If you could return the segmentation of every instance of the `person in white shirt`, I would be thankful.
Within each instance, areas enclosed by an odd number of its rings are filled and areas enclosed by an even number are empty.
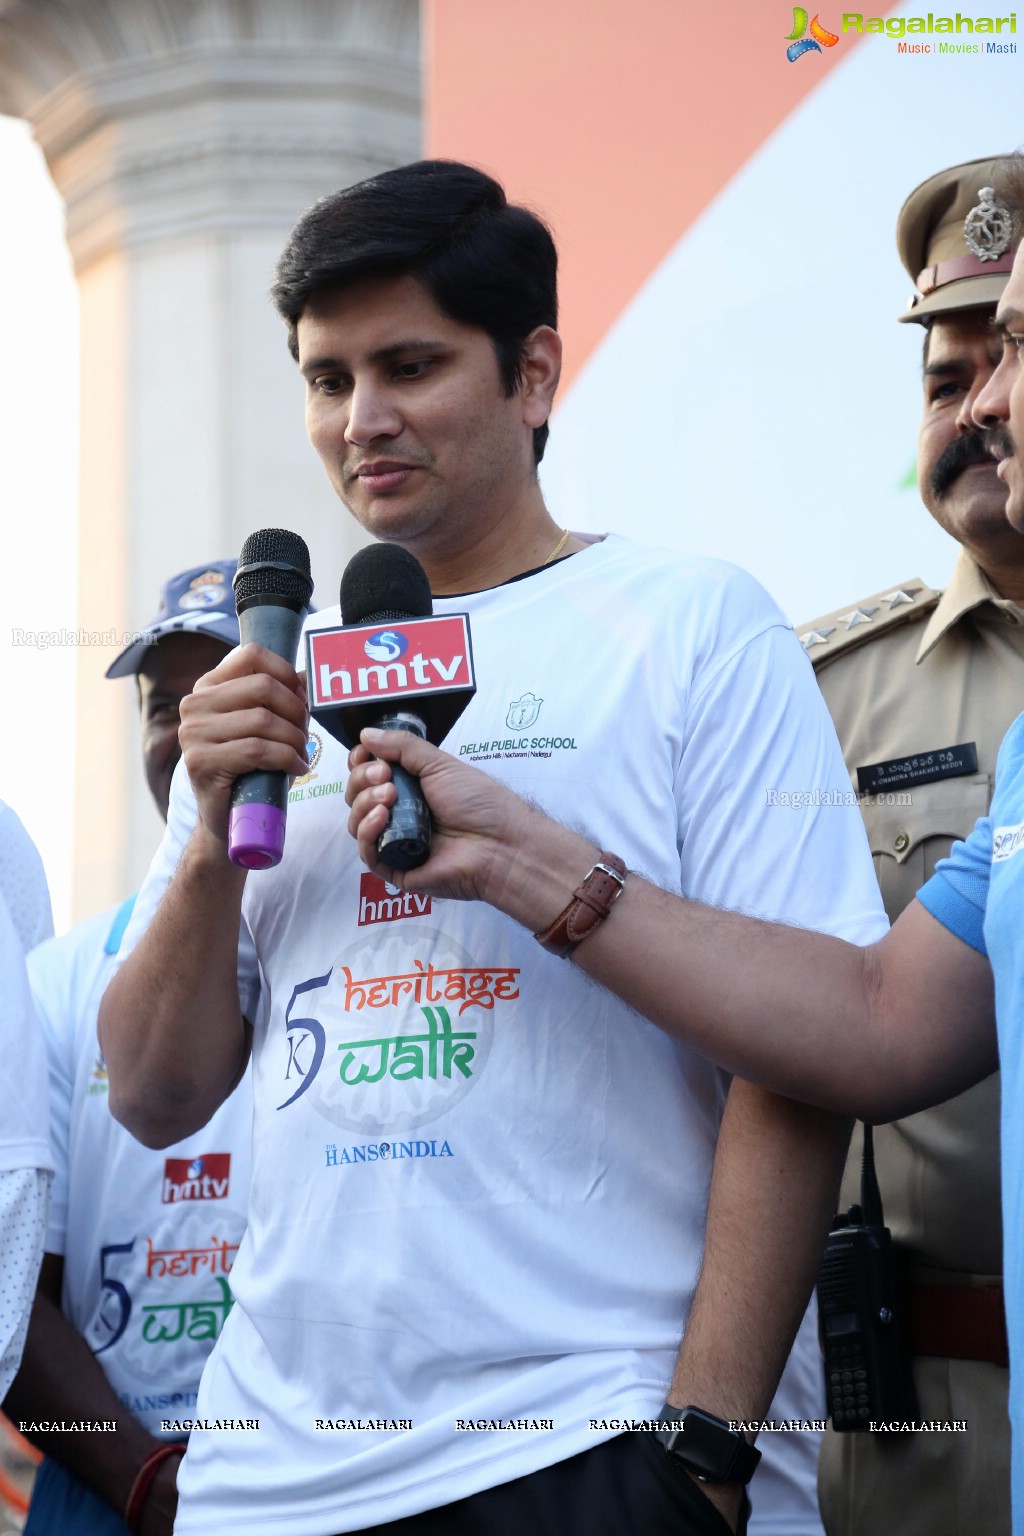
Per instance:
[[[248,1079],[228,1098],[206,1126],[160,1155],[143,1148],[109,1115],[106,1070],[96,1037],[96,1014],[134,904],[134,897],[36,948],[28,958],[29,979],[48,1060],[55,1178],[43,1260],[22,1369],[8,1397],[7,1411],[46,1455],[36,1475],[25,1531],[28,1536],[170,1536],[176,1503],[176,1470],[187,1432],[179,1426],[193,1415],[202,1367],[231,1303],[229,1275],[246,1224],[251,1100]],[[109,666],[107,677],[135,679],[140,711],[143,765],[154,802],[165,819],[173,770],[179,758],[179,705],[197,679],[239,642],[232,587],[234,561],[219,561],[180,572],[163,586],[156,618]]]
[[[808,1297],[842,1162],[846,1125],[750,1087],[727,1080],[483,906],[393,900],[394,887],[361,869],[338,808],[346,755],[323,730],[310,782],[305,688],[293,668],[260,647],[244,646],[200,683],[181,713],[186,777],[176,775],[166,838],[143,892],[99,1020],[115,1114],[154,1147],[201,1124],[253,1056],[256,1155],[249,1235],[234,1271],[236,1302],[205,1372],[198,1408],[209,1421],[258,1420],[260,1431],[194,1434],[181,1473],[177,1536],[316,1536],[359,1530],[406,1536],[529,1529],[558,1535],[725,1531],[747,1522],[743,1491],[758,1458],[732,1420],[760,1419],[768,1408]],[[857,808],[830,804],[797,819],[772,807],[768,791],[793,779],[840,795],[846,776],[833,731],[794,633],[758,585],[733,567],[559,529],[544,503],[536,473],[559,372],[554,246],[545,227],[478,170],[427,161],[364,182],[316,205],[298,225],[281,260],[275,297],[306,385],[307,431],[335,487],[367,533],[413,552],[427,571],[436,612],[469,612],[479,689],[445,744],[552,811],[597,827],[664,885],[868,942],[885,927]],[[753,1485],[753,1531],[783,1536],[817,1533],[814,1419],[822,1412],[814,1343],[804,1335],[778,1413],[808,1431],[770,1437]],[[228,799],[234,778],[255,766],[295,775],[283,863],[248,877],[226,857]]]
[[[14,811],[0,801],[0,1051],[3,1069],[0,1073],[0,1400],[5,1394],[17,1371],[24,1344],[33,1294],[40,1263],[53,1165],[50,1149],[45,1061],[30,997],[24,959],[26,949],[52,932],[49,894],[39,854]]]
[[[50,898],[44,868],[38,851],[14,810],[4,802],[0,802],[0,896],[4,900],[23,954],[27,954],[38,944],[54,934]]]
[[[677,1042],[780,1092],[879,1124],[913,1114],[983,1081],[998,1065],[1003,1079],[1000,1126],[1006,1322],[1010,1364],[1012,1530],[1024,1533],[1024,1124],[1019,1090],[1024,1084],[1024,955],[1020,920],[1024,895],[1024,719],[1023,713],[1009,726],[1000,749],[990,810],[938,865],[883,939],[866,947],[681,898],[631,873],[616,904],[591,917],[572,958],[583,973],[631,1001]],[[415,775],[435,820],[431,856],[422,867],[396,877],[400,899],[485,901],[528,930],[580,921],[578,896],[560,907],[601,844],[540,812],[484,774],[406,733],[366,732],[350,757],[350,825],[368,869],[380,871],[377,843],[395,795],[389,763]],[[1005,486],[1008,527],[1024,533],[1024,247],[1019,247],[993,319],[999,359],[969,400],[969,412]],[[1004,230],[1024,222],[1024,158],[1012,158]],[[933,1432],[937,1421],[908,1419],[905,1414],[876,1421],[878,1433]],[[856,1348],[864,1311],[833,1317],[837,1339]],[[970,1421],[952,1425],[970,1435]]]

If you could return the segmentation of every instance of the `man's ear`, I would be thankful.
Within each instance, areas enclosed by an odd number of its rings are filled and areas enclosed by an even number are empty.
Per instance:
[[[562,344],[559,334],[552,327],[544,325],[536,328],[526,338],[522,351],[520,397],[522,402],[524,423],[533,429],[546,423],[550,415],[561,372]]]

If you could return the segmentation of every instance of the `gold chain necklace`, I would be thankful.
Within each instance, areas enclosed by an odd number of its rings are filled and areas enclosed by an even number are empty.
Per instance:
[[[561,537],[555,547],[543,563],[545,565],[554,561],[559,555],[566,544],[570,537],[570,529],[564,528]]]

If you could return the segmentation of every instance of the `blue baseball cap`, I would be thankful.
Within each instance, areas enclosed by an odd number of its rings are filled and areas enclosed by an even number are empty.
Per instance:
[[[166,635],[177,633],[204,633],[223,641],[231,649],[241,643],[232,584],[237,564],[236,560],[223,560],[189,569],[170,578],[162,588],[158,613],[138,639],[131,643],[106,670],[106,678],[118,678],[138,673],[150,646]]]

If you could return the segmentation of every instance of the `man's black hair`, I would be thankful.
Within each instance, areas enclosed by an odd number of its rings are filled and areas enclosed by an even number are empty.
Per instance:
[[[288,327],[289,350],[298,361],[297,324],[311,296],[321,290],[344,289],[371,277],[411,275],[418,280],[447,317],[485,331],[493,343],[506,396],[514,395],[521,382],[525,338],[539,325],[557,325],[557,256],[551,234],[541,219],[525,208],[508,203],[502,185],[478,169],[453,161],[426,160],[385,172],[320,200],[298,221],[279,260],[271,298]],[[548,434],[547,422],[534,430],[534,462],[540,462]]]

